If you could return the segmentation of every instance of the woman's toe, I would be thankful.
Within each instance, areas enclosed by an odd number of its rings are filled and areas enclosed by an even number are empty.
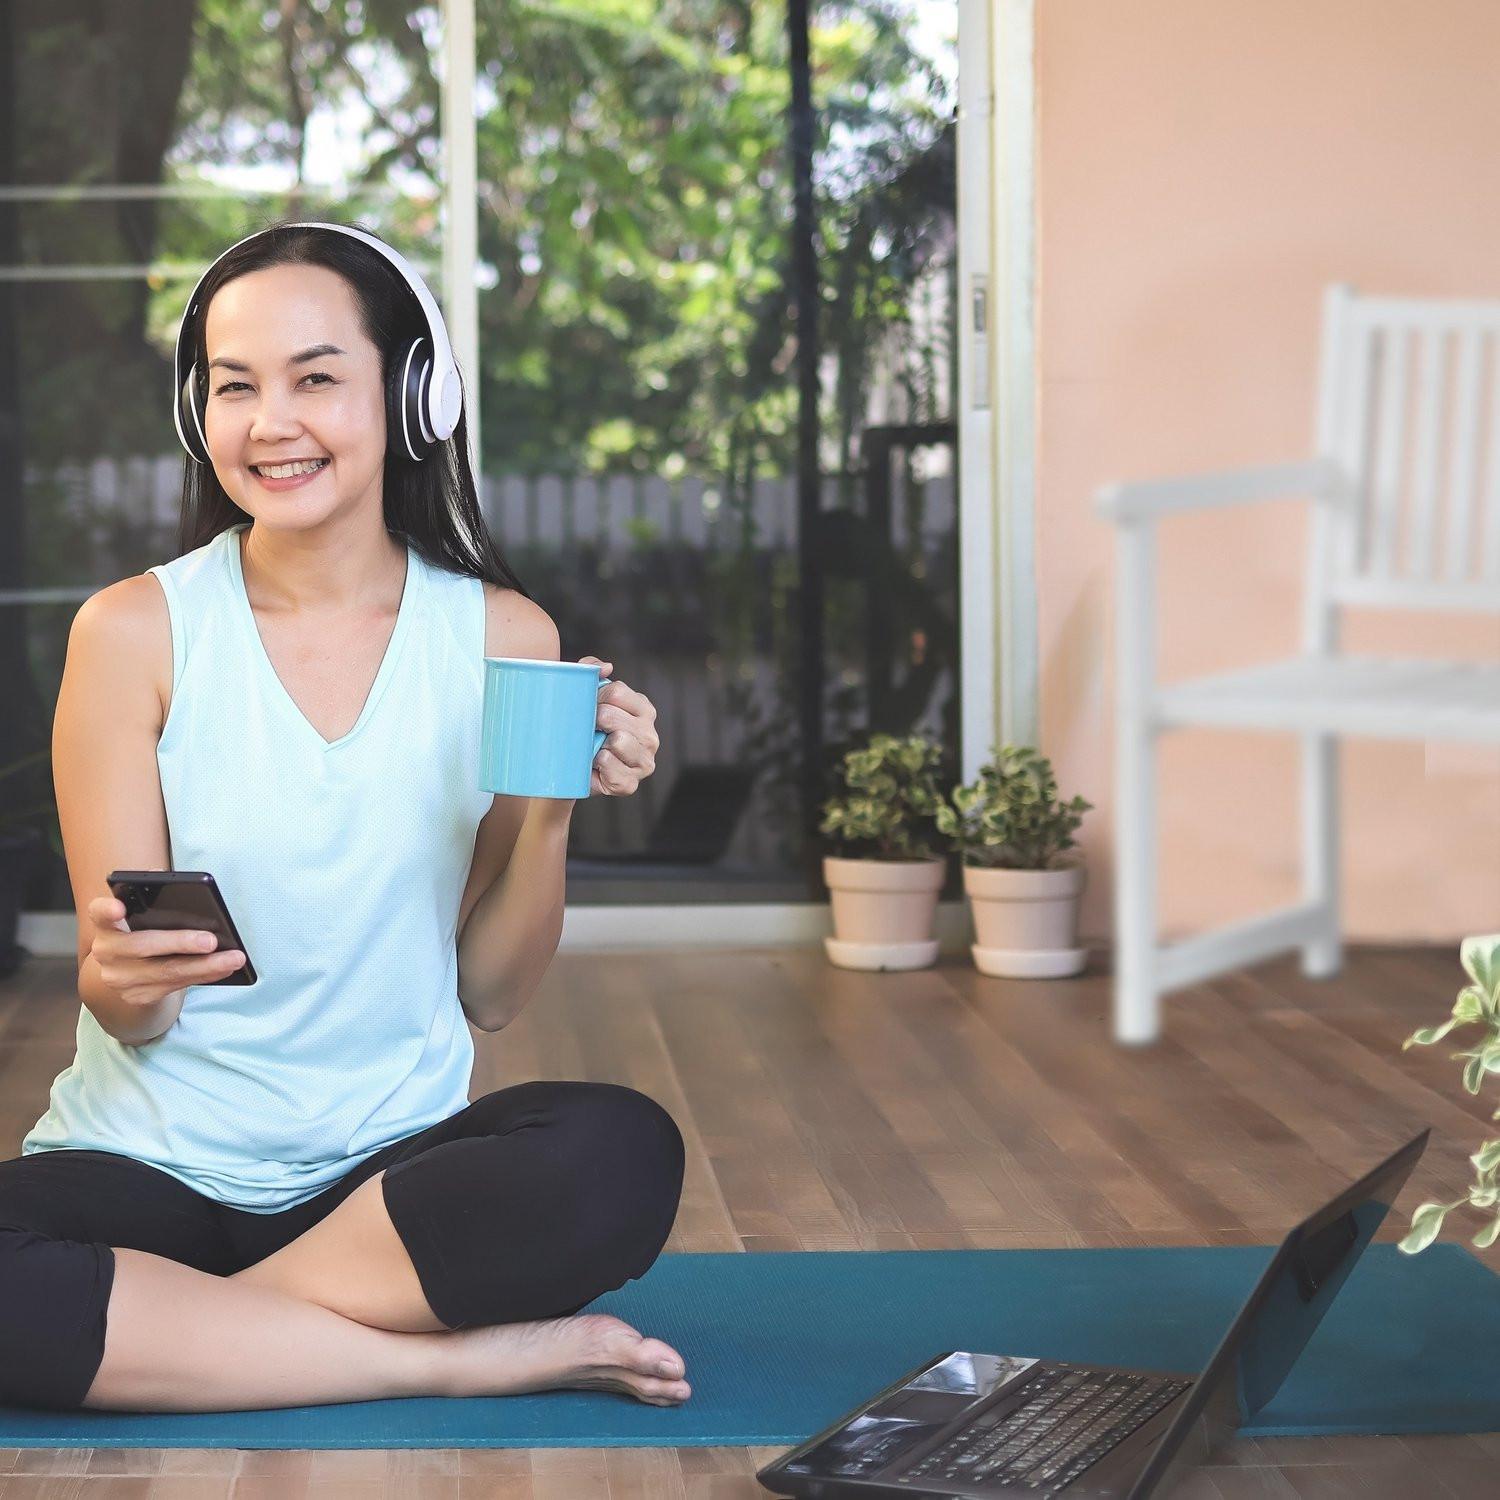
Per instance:
[[[678,1378],[683,1374],[684,1366],[681,1357],[669,1346],[660,1340],[647,1338],[637,1347],[635,1363],[641,1370],[670,1378]]]

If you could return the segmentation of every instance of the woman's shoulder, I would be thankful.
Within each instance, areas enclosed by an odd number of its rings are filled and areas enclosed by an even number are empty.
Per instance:
[[[87,650],[91,641],[97,641],[109,651],[119,673],[138,673],[151,684],[161,710],[157,730],[165,723],[172,686],[172,637],[170,613],[163,586],[155,575],[146,572],[119,580],[91,594],[76,613],[70,635],[70,650]]]
[[[553,660],[560,659],[560,637],[555,623],[541,606],[518,591],[485,581],[483,585],[485,600],[485,656],[511,656]]]

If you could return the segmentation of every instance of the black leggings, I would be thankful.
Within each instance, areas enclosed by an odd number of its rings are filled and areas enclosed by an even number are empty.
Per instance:
[[[0,1403],[56,1409],[80,1408],[102,1361],[116,1246],[148,1251],[220,1276],[232,1275],[277,1251],[325,1217],[358,1186],[384,1169],[383,1198],[433,1312],[450,1329],[565,1316],[650,1269],[670,1233],[679,1204],[684,1162],[683,1138],[671,1116],[652,1099],[630,1088],[608,1083],[535,1081],[491,1092],[444,1121],[382,1148],[316,1197],[279,1213],[255,1213],[220,1204],[158,1169],[120,1153],[62,1148],[0,1161]]]

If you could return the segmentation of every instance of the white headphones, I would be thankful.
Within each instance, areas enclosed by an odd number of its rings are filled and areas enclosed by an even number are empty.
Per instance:
[[[176,339],[175,368],[177,395],[172,408],[178,438],[191,458],[202,464],[209,462],[202,405],[198,394],[196,365],[190,362],[192,354],[190,330],[199,311],[198,294],[209,273],[231,250],[262,234],[290,228],[320,228],[354,237],[378,251],[401,275],[420,302],[429,336],[416,338],[393,358],[386,388],[387,453],[420,462],[454,432],[462,409],[462,386],[441,312],[420,276],[396,250],[370,234],[348,226],[319,222],[298,222],[260,230],[229,247],[204,271],[187,303]]]

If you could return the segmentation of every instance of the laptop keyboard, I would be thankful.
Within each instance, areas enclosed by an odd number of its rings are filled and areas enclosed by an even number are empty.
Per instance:
[[[1064,1368],[1045,1369],[1024,1385],[1021,1403],[1008,1411],[991,1408],[899,1477],[899,1483],[919,1478],[1013,1484],[1034,1490],[1041,1496],[1055,1494],[1191,1385],[1191,1380]]]

